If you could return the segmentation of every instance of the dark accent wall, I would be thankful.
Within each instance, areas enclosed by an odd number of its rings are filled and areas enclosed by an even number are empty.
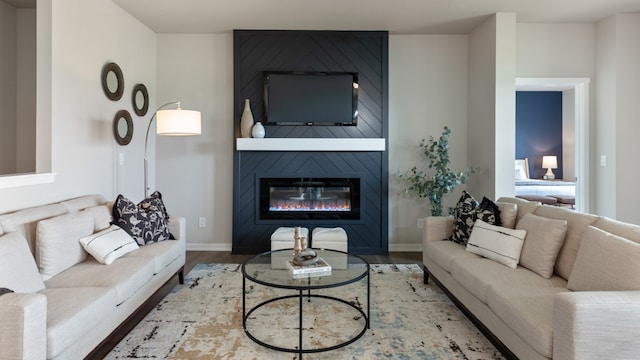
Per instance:
[[[279,226],[305,226],[309,228],[342,226],[349,236],[349,251],[358,254],[387,254],[388,248],[388,152],[357,152],[239,151],[234,152],[233,231],[233,253],[250,254],[270,250],[270,234]],[[388,33],[383,31],[279,31],[235,30],[234,36],[234,136],[240,137],[240,121],[244,99],[249,99],[255,121],[261,121],[264,117],[262,94],[264,71],[357,72],[359,77],[358,107],[359,115],[357,126],[266,126],[266,136],[276,138],[387,138],[388,68]],[[361,176],[362,204],[360,220],[290,220],[258,220],[258,178],[263,177],[293,177],[297,176],[328,177],[342,176]]]
[[[562,128],[562,92],[556,91],[516,91],[516,158],[520,159],[525,157],[529,159],[530,173],[531,178],[541,178],[547,172],[542,167],[542,156],[549,155],[557,155],[558,163],[558,169],[553,170],[557,179],[563,179],[562,162],[563,139]]]

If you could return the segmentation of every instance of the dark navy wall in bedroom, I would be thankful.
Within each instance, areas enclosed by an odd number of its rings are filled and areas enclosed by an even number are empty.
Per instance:
[[[529,159],[530,178],[541,178],[547,172],[542,167],[542,155],[556,155],[558,160],[558,169],[553,169],[556,179],[563,179],[562,162],[563,139],[562,132],[562,92],[556,91],[516,91],[516,158],[520,159],[525,157]]]

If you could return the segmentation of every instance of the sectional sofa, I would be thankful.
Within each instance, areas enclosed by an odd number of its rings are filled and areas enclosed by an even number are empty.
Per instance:
[[[466,246],[446,240],[452,232],[453,219],[445,217],[426,217],[423,238],[423,261],[425,269],[425,284],[431,276],[508,358],[532,359],[638,359],[640,355],[640,243],[640,226],[630,224],[572,210],[514,198],[500,198],[496,203],[501,210],[502,228],[526,229],[527,234],[515,268],[468,251]]]
[[[0,215],[0,288],[7,287],[16,292],[0,295],[0,359],[64,359],[101,358],[179,281],[181,282],[185,259],[185,219],[174,216],[170,217],[168,227],[176,240],[167,240],[139,247],[107,265],[100,263],[92,256],[86,253],[79,243],[80,238],[110,228],[112,204],[99,195],[92,195]]]

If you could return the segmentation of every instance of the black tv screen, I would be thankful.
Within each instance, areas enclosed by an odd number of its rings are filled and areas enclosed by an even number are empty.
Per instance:
[[[319,72],[264,72],[264,103],[265,125],[357,125],[358,109],[357,111],[358,101],[357,95],[358,83],[357,73]]]

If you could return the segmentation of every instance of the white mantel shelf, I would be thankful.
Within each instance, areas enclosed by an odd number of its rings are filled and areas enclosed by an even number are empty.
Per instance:
[[[236,138],[236,149],[239,151],[386,151],[386,143],[384,138],[260,138]]]

